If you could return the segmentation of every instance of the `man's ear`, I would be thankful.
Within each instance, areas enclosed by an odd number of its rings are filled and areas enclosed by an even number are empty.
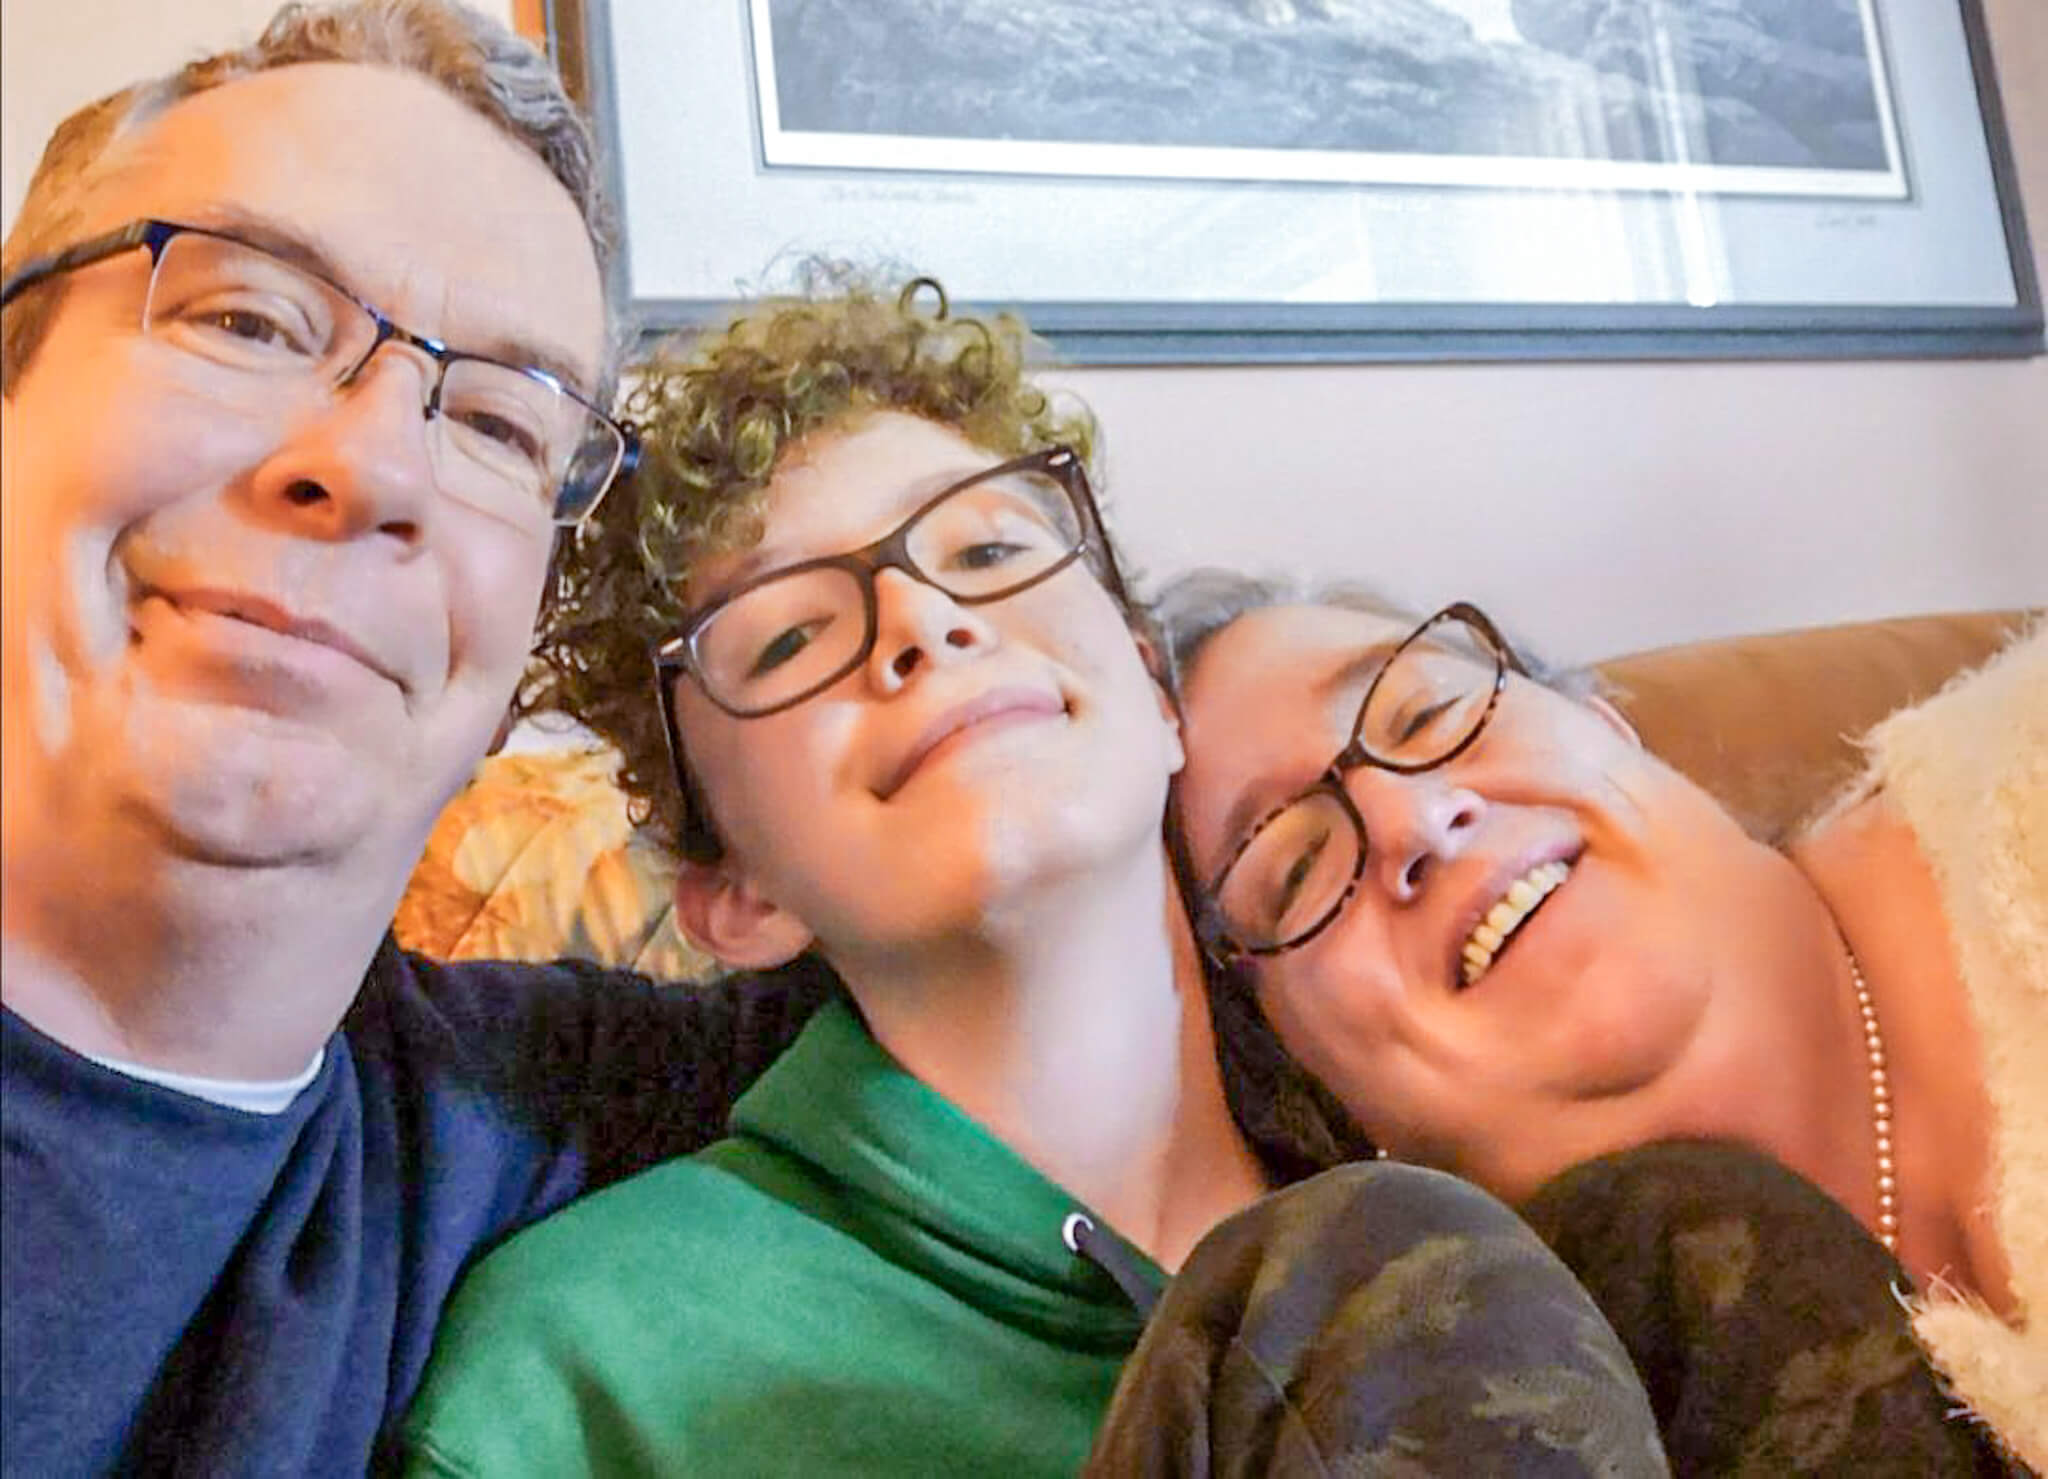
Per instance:
[[[794,959],[813,942],[813,934],[800,920],[765,896],[728,858],[718,863],[681,863],[675,887],[675,908],[678,927],[691,942],[729,967],[766,970]]]

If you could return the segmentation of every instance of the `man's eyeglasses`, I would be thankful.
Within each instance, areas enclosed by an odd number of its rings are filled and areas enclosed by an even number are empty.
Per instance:
[[[1368,846],[1365,823],[1344,782],[1349,772],[1368,765],[1400,774],[1418,774],[1445,764],[1472,746],[1496,707],[1509,671],[1527,672],[1495,626],[1477,607],[1460,601],[1431,616],[1396,647],[1366,689],[1346,745],[1312,786],[1259,819],[1204,892],[1202,932],[1211,951],[1220,957],[1274,955],[1306,944],[1333,923],[1355,892],[1364,870]]]
[[[403,328],[338,284],[226,232],[146,219],[26,264],[0,284],[0,307],[34,285],[138,248],[149,250],[152,266],[140,324],[146,337],[178,353],[196,388],[215,401],[257,415],[288,415],[312,398],[348,386],[386,342],[397,341],[425,353],[436,366],[423,411],[436,484],[450,496],[483,511],[523,520],[540,515],[572,527],[589,514],[615,478],[638,458],[635,435],[550,371],[469,354]]]

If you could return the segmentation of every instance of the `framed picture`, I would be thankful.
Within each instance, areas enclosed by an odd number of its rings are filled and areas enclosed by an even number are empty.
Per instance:
[[[548,26],[558,61],[599,119],[623,212],[623,298],[654,332],[713,319],[738,298],[788,287],[802,261],[819,256],[885,263],[939,277],[957,302],[1016,308],[1073,361],[1103,363],[1704,356],[2027,355],[2043,350],[2041,306],[1977,0],[569,0],[551,0]]]

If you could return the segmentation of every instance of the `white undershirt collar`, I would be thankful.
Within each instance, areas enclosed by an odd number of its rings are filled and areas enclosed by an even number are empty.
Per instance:
[[[249,1081],[216,1079],[185,1075],[96,1055],[85,1055],[97,1064],[122,1075],[229,1108],[262,1115],[281,1115],[318,1075],[324,1062],[324,1046],[302,1073],[283,1081]]]

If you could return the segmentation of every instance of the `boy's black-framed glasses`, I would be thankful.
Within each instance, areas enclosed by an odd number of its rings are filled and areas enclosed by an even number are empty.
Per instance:
[[[158,219],[143,219],[24,264],[0,285],[0,308],[36,285],[139,248],[150,253],[151,274],[140,317],[143,336],[178,352],[177,363],[200,395],[252,415],[290,415],[310,399],[347,387],[386,343],[397,341],[426,355],[435,365],[423,410],[437,487],[474,508],[524,520],[538,512],[562,527],[578,525],[639,454],[636,434],[550,370],[452,349],[440,340],[412,332],[318,272],[230,232]]]
[[[691,789],[680,740],[675,693],[685,675],[719,708],[740,719],[758,718],[790,709],[830,687],[870,658],[879,634],[878,575],[895,569],[967,606],[994,603],[1038,585],[1084,557],[1120,608],[1130,599],[1106,539],[1081,457],[1068,447],[1056,446],[1004,462],[943,488],[889,533],[860,549],[792,564],[753,577],[691,614],[678,634],[659,645],[653,655],[656,686],[679,785],[687,797]]]
[[[1367,765],[1404,775],[1427,772],[1461,755],[1474,743],[1497,707],[1508,674],[1528,671],[1490,619],[1471,603],[1455,602],[1429,617],[1395,646],[1369,682],[1345,745],[1311,786],[1268,812],[1251,827],[1201,894],[1199,926],[1205,945],[1218,960],[1279,954],[1303,946],[1333,924],[1358,889],[1369,850],[1365,822],[1344,781],[1349,773]]]

